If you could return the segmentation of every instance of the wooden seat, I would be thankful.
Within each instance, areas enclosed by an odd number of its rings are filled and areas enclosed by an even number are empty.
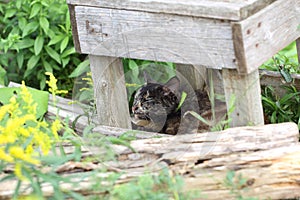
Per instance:
[[[127,128],[131,127],[121,58],[131,58],[160,61],[173,62],[185,67],[194,66],[194,77],[198,77],[196,73],[201,73],[200,66],[204,66],[208,68],[222,70],[224,90],[227,106],[232,95],[236,96],[235,109],[231,115],[232,121],[232,126],[257,125],[264,123],[260,92],[258,67],[276,53],[300,36],[299,24],[300,20],[300,2],[296,0],[203,0],[98,0],[67,0],[70,10],[75,46],[77,51],[90,56],[92,75],[94,80],[96,101],[100,124],[105,125]]]

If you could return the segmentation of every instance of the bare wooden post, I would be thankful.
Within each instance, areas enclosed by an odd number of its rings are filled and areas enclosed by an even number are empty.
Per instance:
[[[236,126],[253,125],[260,125],[264,124],[264,120],[263,113],[261,98],[261,91],[259,77],[259,71],[257,70],[249,74],[245,74],[241,75],[236,70],[222,69],[223,77],[223,82],[224,86],[227,109],[228,110],[230,109],[229,104],[231,98],[235,95],[235,100],[234,104],[235,108],[233,112],[229,117],[232,118],[231,126],[236,127]]]
[[[296,41],[297,52],[298,58],[298,63],[300,63],[300,39],[299,37]]]
[[[96,101],[99,124],[103,125],[119,127],[124,128],[131,128],[131,126],[127,96],[123,69],[122,60],[119,58],[99,56],[90,55],[90,62],[93,80],[94,82],[94,90]]]
[[[190,84],[194,90],[200,89],[202,90],[205,85],[206,79],[206,68],[203,66],[198,66],[183,64],[176,64],[176,69],[177,73],[180,73]]]

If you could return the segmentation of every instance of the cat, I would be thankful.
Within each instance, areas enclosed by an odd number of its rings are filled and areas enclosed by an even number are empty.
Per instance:
[[[196,119],[191,116],[184,115],[183,108],[186,110],[194,110],[198,106],[198,102],[196,106],[191,100],[194,98],[188,98],[189,100],[185,100],[181,107],[182,108],[178,108],[181,98],[182,89],[180,86],[180,82],[179,78],[175,76],[168,81],[164,84],[158,83],[150,78],[145,72],[144,74],[145,84],[140,88],[139,88],[134,96],[133,104],[131,109],[132,111],[132,119],[133,127],[140,130],[156,132],[169,134],[173,135],[177,134],[194,133],[196,132],[199,123]]]

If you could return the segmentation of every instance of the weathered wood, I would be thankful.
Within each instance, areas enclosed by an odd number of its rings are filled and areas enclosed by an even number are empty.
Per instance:
[[[70,15],[70,19],[72,28],[72,33],[74,44],[74,46],[77,52],[81,52],[79,39],[77,25],[77,23],[75,15],[75,6],[73,5],[68,4],[69,11]]]
[[[223,81],[225,93],[226,102],[228,111],[231,109],[229,103],[231,98],[235,98],[234,106],[234,110],[229,117],[232,119],[231,126],[236,127],[236,126],[255,125],[259,125],[264,124],[263,111],[261,100],[261,90],[260,85],[259,74],[258,70],[256,70],[250,74],[246,75],[241,75],[235,70],[223,69]]]
[[[77,5],[81,5],[97,7],[118,9],[133,10],[152,12],[159,13],[176,14],[197,17],[213,18],[231,20],[240,20],[248,17],[252,15],[270,4],[276,0],[253,0],[249,1],[241,0],[230,0],[232,1],[224,0],[187,0],[183,1],[179,0],[151,0],[153,1],[137,0],[134,1],[130,0],[67,0],[67,4]]]
[[[300,37],[300,29],[298,28],[300,19],[299,11],[300,9],[300,1],[296,0],[277,0],[269,6],[259,11],[259,12],[244,20],[239,22],[235,22],[232,24],[233,30],[233,38],[238,65],[238,71],[241,73],[249,73],[255,70],[272,56],[292,42]]]
[[[79,38],[81,52],[86,54],[99,55],[118,57],[135,58],[147,60],[162,61],[187,64],[202,65],[212,68],[236,68],[234,50],[233,46],[231,25],[228,21],[212,20],[201,18],[195,18],[184,16],[156,13],[151,13],[136,11],[119,10],[90,7],[75,6],[75,14]]]
[[[300,145],[298,144],[299,134],[297,125],[293,123],[284,123],[282,124],[267,125],[258,127],[247,127],[228,129],[224,131],[220,132],[202,134],[174,136],[165,138],[161,138],[132,141],[130,146],[136,151],[134,152],[127,147],[115,145],[113,147],[119,154],[117,161],[112,161],[97,164],[85,161],[83,164],[74,162],[66,163],[56,169],[58,173],[62,173],[66,176],[71,175],[74,183],[76,182],[76,187],[71,184],[63,184],[60,186],[66,190],[77,191],[86,195],[92,192],[94,182],[95,174],[91,177],[84,173],[85,171],[96,170],[106,166],[108,170],[107,174],[99,173],[95,176],[104,178],[109,176],[110,172],[115,171],[122,172],[123,175],[116,181],[116,184],[123,184],[147,172],[158,174],[159,171],[167,166],[175,173],[182,174],[185,182],[184,187],[185,191],[190,191],[197,190],[208,199],[235,199],[235,196],[230,193],[230,189],[223,184],[227,173],[230,171],[235,171],[237,175],[234,179],[237,185],[239,174],[246,180],[245,185],[241,186],[237,189],[248,188],[240,192],[245,197],[258,197],[261,199],[279,199],[294,198],[300,195],[300,170],[299,166],[300,160]],[[0,199],[6,199],[11,197],[17,182],[15,181],[0,183]],[[43,184],[43,189],[45,196],[51,196],[53,193],[51,186]],[[30,190],[26,189],[27,182],[23,182],[20,190],[25,194],[29,194]],[[74,178],[75,172],[79,177]],[[103,184],[105,187],[105,179],[103,179]],[[93,153],[98,153],[94,148]],[[44,169],[45,174],[48,169]],[[87,149],[92,148],[88,145]],[[199,199],[204,198],[201,195]]]
[[[194,90],[200,89],[201,91],[204,88],[207,81],[206,72],[206,68],[203,66],[197,66],[181,64],[176,64],[176,70],[177,76],[180,78],[182,76],[184,77]]]
[[[131,124],[128,105],[127,101],[127,97],[123,67],[121,59],[117,58],[109,57],[105,57],[90,55],[90,63],[94,85],[94,94],[96,101],[99,124],[103,125],[119,127],[124,128],[131,128]]]

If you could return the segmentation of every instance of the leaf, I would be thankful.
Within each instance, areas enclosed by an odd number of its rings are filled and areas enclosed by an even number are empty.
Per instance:
[[[50,57],[54,59],[57,63],[61,64],[61,60],[59,55],[55,50],[48,46],[46,46],[44,47]]]
[[[16,9],[10,8],[12,9],[7,9],[5,13],[5,17],[4,18],[6,19],[11,17],[15,15],[17,11]]]
[[[34,56],[30,56],[32,57],[28,60],[27,66],[27,70],[32,70],[37,64],[40,58],[40,56],[32,55]]]
[[[36,39],[34,45],[34,49],[35,55],[41,54],[40,53],[43,47],[44,43],[44,37],[41,35],[39,35]]]
[[[65,36],[61,34],[62,35],[57,35],[52,38],[51,39],[49,43],[48,42],[48,46],[50,46],[54,44],[56,44],[62,40],[63,40]]]
[[[24,0],[16,0],[16,5],[17,9],[20,9],[21,8],[22,2]]]
[[[34,17],[40,12],[42,5],[38,3],[37,3],[33,5],[31,9],[31,12],[29,18],[30,19]]]
[[[70,57],[65,57],[67,58],[62,58],[62,66],[63,68],[69,63],[70,59]]]
[[[24,61],[24,56],[23,52],[21,52],[17,54],[17,62],[19,69],[22,69]]]
[[[40,17],[39,22],[39,23],[41,27],[45,33],[46,35],[48,33],[49,27],[49,22],[46,17]]]
[[[76,51],[74,47],[72,47],[64,51],[62,55],[60,56],[63,58],[64,58],[72,54],[76,53]]]
[[[66,28],[68,32],[71,28],[71,24],[70,17],[69,9],[67,13],[66,14],[66,18],[65,16],[66,20]]]
[[[135,61],[131,59],[129,61],[129,69],[131,70],[133,78],[138,78],[139,72],[139,68]]]
[[[62,53],[65,49],[67,46],[69,42],[69,37],[67,37],[69,36],[65,37],[61,43],[60,48],[60,53]]]
[[[81,62],[76,68],[69,76],[69,78],[73,78],[77,77],[86,72],[89,70],[89,67],[88,67],[90,63],[89,60],[84,60],[86,61]]]
[[[185,112],[184,116],[188,114],[190,114],[203,123],[210,126],[212,124],[210,122],[205,119],[200,115],[197,113],[193,111],[188,111],[186,112]]]
[[[5,84],[5,78],[7,73],[5,69],[0,65],[0,84],[3,85]]]
[[[27,87],[33,98],[33,101],[37,103],[37,119],[41,118],[47,111],[48,109],[48,96],[49,96],[48,92],[42,91],[35,89]],[[15,92],[19,93],[20,92],[20,88],[18,87],[6,87],[4,88],[0,88],[0,94],[1,92],[0,98],[0,102],[3,102],[4,104],[8,104],[10,99],[14,94],[15,96]]]
[[[35,41],[33,39],[29,39],[28,38],[24,39],[18,42],[17,45],[19,49],[25,49],[33,46]]]
[[[24,17],[20,17],[18,20],[18,24],[19,28],[23,31],[23,30],[25,27],[27,23],[27,21]]]
[[[38,30],[36,29],[40,26],[39,25],[36,21],[32,22],[31,22],[26,25],[23,31],[22,38],[23,36],[23,38],[36,30]]]
[[[186,94],[183,90],[181,97],[180,102],[176,110],[176,112],[180,109],[185,100],[187,96],[187,92]]]
[[[53,72],[53,68],[51,66],[48,62],[43,60],[43,65],[46,72],[51,72],[52,73]]]

